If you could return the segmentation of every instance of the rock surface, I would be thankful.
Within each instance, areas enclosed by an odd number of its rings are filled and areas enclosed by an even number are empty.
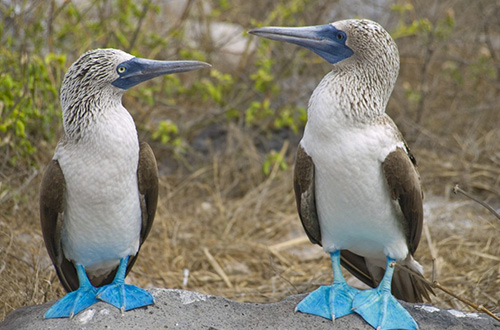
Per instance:
[[[212,330],[233,329],[331,329],[339,330],[350,329],[354,330],[373,329],[357,315],[352,314],[336,320],[334,326],[329,319],[294,312],[295,306],[305,295],[291,296],[278,303],[263,304],[253,303],[239,303],[223,298],[189,291],[170,289],[151,289],[156,301],[155,305],[126,312],[122,315],[117,308],[101,302],[82,312],[72,319],[56,319],[44,320],[43,315],[53,302],[40,305],[23,307],[9,314],[4,321],[0,323],[0,329],[55,329],[59,330],[82,329],[121,329],[208,329]],[[460,330],[483,329],[500,329],[500,324],[485,315],[479,314],[466,314],[457,311],[440,309],[426,305],[402,303],[418,323],[421,330],[446,329]]]

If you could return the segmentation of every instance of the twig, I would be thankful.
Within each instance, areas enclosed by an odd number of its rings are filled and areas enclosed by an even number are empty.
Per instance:
[[[13,196],[23,191],[39,173],[39,171],[35,169],[31,175],[27,178],[25,182],[24,182],[17,188],[4,195],[1,196],[0,201],[0,205],[7,201],[8,200]]]
[[[435,252],[434,245],[433,245],[430,233],[428,226],[426,222],[424,222],[423,226],[423,230],[427,240],[432,260],[432,281],[434,281],[436,277],[437,267],[436,268],[437,257]]]
[[[291,266],[291,263],[277,251],[271,248],[269,248],[268,251],[273,255],[279,259],[283,264],[287,266]]]
[[[478,203],[487,209],[491,213],[500,220],[500,214],[497,213],[491,206],[486,203],[482,201],[481,201],[475,197],[461,189],[457,183],[453,189],[453,191],[455,194],[460,193],[465,196],[474,201]]]
[[[127,50],[129,52],[131,52],[134,46],[142,26],[145,17],[150,8],[151,4],[151,1],[147,1],[143,3],[142,13],[141,11],[141,13],[136,28],[134,32],[129,46]]]
[[[296,238],[286,241],[269,246],[269,249],[276,250],[276,251],[280,250],[284,248],[288,248],[291,246],[292,246],[304,243],[309,242],[309,240],[306,236],[303,236]]]
[[[473,302],[454,293],[449,289],[445,287],[435,280],[432,282],[427,280],[420,274],[408,268],[398,264],[394,262],[394,266],[411,274],[417,277],[424,282],[429,285],[433,288],[438,289],[457,299],[463,303],[475,309],[476,310],[484,313],[495,319],[496,321],[500,322],[500,318],[488,309],[482,305],[478,305]]]
[[[475,251],[471,250],[463,250],[464,252],[478,256],[484,258],[497,261],[500,261],[500,257],[499,257],[492,255]]]
[[[202,249],[204,250],[203,251],[211,265],[217,273],[223,280],[229,288],[233,288],[233,286],[228,277],[222,268],[206,247]]]
[[[258,214],[261,209],[261,205],[269,190],[270,185],[276,176],[279,169],[280,163],[279,161],[276,161],[273,166],[268,178],[263,183],[263,187],[257,201],[253,211],[253,218],[256,219]],[[285,155],[287,150],[289,146],[289,140],[284,140],[282,147],[279,153],[279,156],[281,160],[285,159]]]
[[[300,291],[296,288],[294,284],[284,276],[274,267],[274,263],[272,258],[269,254],[269,263],[270,267],[273,271],[276,274],[283,280],[289,284],[297,293],[300,293]],[[273,290],[273,295],[274,293],[274,288]],[[273,285],[274,287],[274,283],[273,281]],[[271,252],[273,251],[271,250],[270,250]]]

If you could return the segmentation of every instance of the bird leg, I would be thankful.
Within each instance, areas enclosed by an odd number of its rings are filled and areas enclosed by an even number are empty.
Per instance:
[[[311,293],[297,305],[296,310],[301,312],[320,316],[334,321],[335,319],[346,315],[352,313],[352,305],[353,297],[358,293],[357,289],[353,288],[347,284],[342,274],[340,266],[340,251],[335,251],[330,254],[332,264],[334,280],[333,284],[329,286],[321,286],[316,290]]]
[[[394,297],[391,293],[391,285],[394,269],[392,264],[396,260],[387,257],[386,271],[382,280],[377,288],[365,290],[360,292],[354,297],[353,304],[353,311],[362,316],[365,321],[378,330],[399,329],[407,329],[409,330],[418,329],[418,325],[408,312]]]
[[[129,257],[128,256],[121,259],[118,270],[112,283],[104,286],[100,288],[97,294],[97,298],[114,306],[120,309],[122,313],[125,311],[153,304],[154,302],[154,298],[151,293],[134,285],[125,284],[124,280]]]
[[[90,282],[87,276],[83,265],[79,264],[75,264],[79,281],[79,288],[76,290],[68,293],[48,309],[43,318],[64,318],[68,317],[70,318],[99,301],[96,297],[97,290]]]

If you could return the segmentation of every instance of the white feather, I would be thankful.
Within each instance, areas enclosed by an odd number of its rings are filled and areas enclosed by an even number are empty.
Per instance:
[[[132,118],[126,109],[118,102],[107,106],[105,111],[99,113],[99,120],[95,120],[89,132],[77,142],[72,141],[59,144],[54,158],[58,160],[66,181],[66,201],[62,234],[62,243],[65,256],[69,259],[96,270],[112,267],[118,264],[120,258],[130,255],[135,255],[138,249],[141,224],[141,213],[137,179],[137,171],[139,152],[137,132]]]

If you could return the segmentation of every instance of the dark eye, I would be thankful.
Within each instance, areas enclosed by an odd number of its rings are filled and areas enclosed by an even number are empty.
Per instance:
[[[124,73],[126,70],[127,69],[123,66],[121,66],[117,68],[117,72],[120,73]]]
[[[337,39],[340,40],[344,40],[345,39],[345,35],[342,33],[337,33]]]

